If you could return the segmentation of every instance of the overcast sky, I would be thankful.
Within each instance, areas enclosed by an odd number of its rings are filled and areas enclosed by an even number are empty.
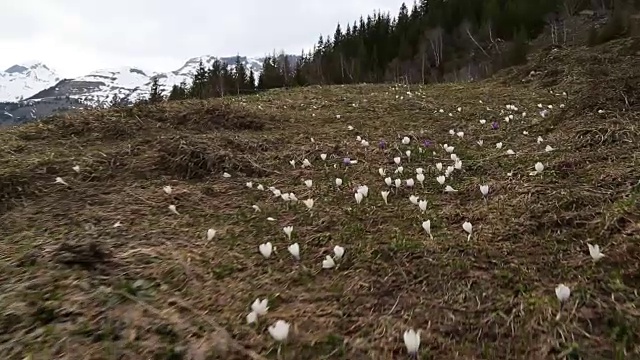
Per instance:
[[[37,60],[43,62],[65,77],[80,76],[96,69],[135,65],[147,71],[166,71],[178,69],[188,58],[202,55],[229,56],[236,55],[261,56],[275,49],[297,54],[304,48],[310,49],[321,34],[333,34],[337,23],[345,24],[378,9],[396,16],[402,0],[190,0],[0,0],[0,71],[20,62]]]

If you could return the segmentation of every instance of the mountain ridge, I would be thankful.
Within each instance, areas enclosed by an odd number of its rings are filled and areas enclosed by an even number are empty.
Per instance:
[[[31,61],[12,65],[5,70],[0,72],[0,102],[15,102],[20,101],[29,97],[36,93],[49,87],[61,80],[61,77],[53,70],[43,63],[38,61]]]
[[[42,62],[38,61],[14,64],[5,70],[0,72],[0,97],[0,102],[15,102],[28,99],[33,100],[43,98],[35,95],[57,85],[60,81],[97,82],[104,83],[104,86],[113,86],[131,90],[137,87],[149,86],[153,77],[158,77],[161,87],[167,90],[183,81],[189,82],[192,75],[201,61],[208,67],[216,60],[223,62],[229,67],[233,67],[237,56],[224,56],[203,55],[189,58],[177,69],[159,72],[153,72],[145,70],[137,66],[125,66],[109,68],[100,68],[83,75],[75,77],[61,77],[52,69]],[[248,69],[253,70],[256,76],[261,72],[263,57],[257,57],[239,56],[240,60]],[[69,94],[69,95],[87,98],[89,100],[97,95],[91,93]],[[21,79],[22,89],[15,85],[10,88],[4,83]],[[39,87],[32,86],[31,82],[38,79],[42,80]],[[49,72],[48,77],[38,76],[41,72]],[[137,74],[138,78],[134,79],[128,74]],[[103,95],[106,90],[102,89],[99,95]],[[10,80],[8,74],[13,74]],[[109,95],[114,95],[112,90]],[[126,77],[124,80],[119,77]]]
[[[190,84],[193,76],[201,61],[208,68],[218,59],[232,70],[238,57],[247,70],[253,70],[256,79],[262,71],[262,64],[264,57],[202,55],[189,58],[178,69],[162,72],[151,72],[136,66],[127,66],[98,69],[81,76],[70,78],[63,78],[41,61],[35,61],[16,64],[0,72],[0,124],[14,124],[50,115],[58,111],[64,111],[75,108],[108,107],[114,98],[123,99],[133,102],[148,98],[153,78],[157,78],[161,89],[167,95],[172,87],[183,82]]]

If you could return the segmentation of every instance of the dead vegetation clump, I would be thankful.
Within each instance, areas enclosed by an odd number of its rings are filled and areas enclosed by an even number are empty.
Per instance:
[[[599,110],[618,111],[637,111],[640,107],[640,67],[637,66],[640,55],[640,37],[632,37],[615,40],[592,48],[581,47],[577,48],[554,48],[542,51],[534,55],[527,65],[520,67],[503,71],[499,76],[505,81],[511,84],[526,80],[542,88],[549,89],[562,89],[568,93],[569,99],[567,103],[569,110],[595,113]]]
[[[230,110],[228,106],[218,107],[209,105],[199,109],[192,107],[188,107],[186,111],[180,114],[174,121],[176,126],[180,126],[186,124],[191,124],[196,126],[202,130],[214,130],[219,129],[241,131],[245,130],[256,131],[261,131],[265,129],[266,125],[266,121],[257,117],[256,115],[249,115],[237,110]]]
[[[227,102],[188,101],[183,103],[171,103],[104,110],[86,110],[54,116],[35,123],[9,129],[4,134],[7,140],[2,146],[4,156],[0,158],[0,214],[5,212],[31,198],[36,198],[44,193],[43,188],[53,183],[56,176],[66,173],[76,164],[87,170],[75,175],[85,182],[99,182],[117,178],[151,179],[159,176],[174,176],[181,179],[203,178],[226,171],[239,171],[250,175],[263,176],[271,171],[256,164],[254,160],[258,154],[277,149],[282,143],[269,139],[257,140],[255,134],[265,130],[267,125],[273,122],[273,117],[243,108],[242,104]],[[166,138],[167,134],[177,131],[188,134],[182,137]],[[230,131],[234,134],[221,134]],[[252,135],[245,136],[245,131]]]
[[[81,110],[77,112],[61,114],[45,119],[35,124],[29,125],[20,131],[16,132],[16,136],[25,140],[36,140],[46,138],[64,139],[85,137],[100,140],[119,140],[132,139],[139,136],[141,132],[159,129],[167,131],[171,129],[190,130],[204,132],[212,132],[224,130],[237,131],[263,131],[267,125],[273,123],[274,119],[254,111],[249,111],[240,104],[222,101],[214,103],[196,100],[181,102],[168,102],[160,104],[141,105],[125,108],[116,108],[105,110]]]
[[[55,180],[56,174],[60,173],[60,168],[62,164],[67,163],[67,161],[53,161],[45,157],[39,161],[31,163],[26,161],[18,161],[14,159],[4,159],[0,158],[0,215],[16,206],[24,205],[25,201],[30,198],[39,196],[43,191],[40,185],[44,183],[52,184]]]
[[[31,187],[33,183],[31,179],[24,177],[17,176],[16,174],[3,174],[0,178],[0,214],[1,214],[13,207],[18,205],[18,200],[22,197],[32,193]]]
[[[231,150],[220,146],[206,137],[200,138],[193,136],[185,137],[176,136],[160,139],[155,145],[159,155],[154,165],[155,169],[159,172],[180,179],[202,179],[214,176],[220,176],[225,172],[236,173],[244,176],[260,178],[268,175],[272,172],[260,166],[250,159],[256,155]]]
[[[187,100],[177,104],[171,102],[154,105],[142,105],[124,109],[128,115],[146,121],[162,123],[176,128],[203,131],[229,130],[234,131],[261,131],[276,120],[271,117],[266,116],[236,103],[223,101],[214,103],[202,100]]]

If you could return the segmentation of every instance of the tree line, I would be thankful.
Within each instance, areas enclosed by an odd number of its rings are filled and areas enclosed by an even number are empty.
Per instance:
[[[256,80],[252,70],[247,71],[239,56],[232,67],[217,60],[208,69],[201,63],[194,75],[191,84],[174,85],[168,97],[173,100],[189,98],[205,98],[248,93],[267,89],[322,84],[342,84],[387,82],[426,83],[448,81],[465,81],[485,77],[502,68],[526,62],[530,44],[546,27],[552,29],[552,42],[559,44],[566,40],[567,28],[566,20],[584,10],[606,12],[640,8],[640,0],[421,0],[413,3],[411,7],[402,4],[396,16],[377,12],[346,25],[338,24],[332,36],[320,36],[312,50],[297,56],[274,53],[264,58],[261,72]],[[624,29],[619,22],[601,29],[603,41],[619,35]],[[153,101],[161,100],[156,80],[152,94]],[[613,22],[621,17],[612,16]]]
[[[256,89],[256,82],[255,75],[252,69],[247,70],[240,56],[237,56],[235,63],[231,69],[226,62],[215,59],[208,69],[201,60],[198,66],[192,77],[190,85],[184,81],[180,84],[174,85],[168,95],[168,100],[181,100],[191,98],[205,99],[215,97],[222,97],[228,95],[239,95],[254,92]],[[155,77],[152,80],[149,102],[153,103],[161,101],[165,98],[159,83],[159,79]]]

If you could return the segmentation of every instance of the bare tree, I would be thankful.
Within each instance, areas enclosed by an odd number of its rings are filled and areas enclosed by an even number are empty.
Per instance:
[[[283,52],[285,51],[281,51],[279,55],[274,54],[277,63],[283,77],[285,87],[287,87],[290,83],[290,78],[289,80],[291,66],[289,61],[289,57]]]
[[[396,57],[390,62],[388,66],[394,83],[399,83],[400,72],[399,67],[399,59]]]
[[[428,35],[426,31],[419,43],[419,52],[421,67],[421,80],[423,84],[426,83],[426,68],[428,60],[428,46],[427,39]]]
[[[482,52],[485,56],[490,57],[490,56],[474,37],[471,32],[471,24],[468,20],[464,20],[461,24],[461,29],[470,39]]]
[[[442,40],[443,31],[441,27],[437,27],[428,31],[428,37],[434,57],[436,67],[439,67],[442,62],[443,56],[442,52],[443,46],[443,38]]]
[[[564,0],[563,3],[563,7],[564,15],[567,16],[572,16],[576,14],[578,10],[584,6],[587,0]]]
[[[226,96],[225,95],[225,81],[222,70],[219,74],[218,79],[218,83],[220,95],[222,97]]]
[[[598,13],[601,14],[605,12],[606,11],[606,7],[605,0],[590,0],[592,9]]]
[[[577,12],[580,8],[584,6],[587,0],[564,0],[562,4],[562,13],[558,20],[562,26],[563,38],[563,44],[566,44],[567,40],[568,30],[567,24],[570,20]]]
[[[495,50],[499,55],[501,52],[499,44],[500,42],[504,42],[501,39],[494,37],[493,30],[493,24],[491,20],[488,20],[482,27],[481,31],[479,32],[484,35],[482,37],[487,36],[490,43],[488,46],[488,52]]]
[[[557,12],[553,12],[551,13],[550,13],[545,16],[545,20],[549,26],[551,34],[552,42],[553,46],[558,44],[558,32],[559,20],[559,16]]]
[[[356,61],[353,59],[349,59],[347,58],[345,69],[346,72],[351,82],[356,82],[355,77],[357,77],[356,70]]]
[[[353,73],[354,71],[354,62],[353,60],[349,61],[349,58],[345,59],[343,53],[340,53],[340,57],[341,69],[343,81],[344,81],[345,73],[351,83],[355,82],[354,81]]]

